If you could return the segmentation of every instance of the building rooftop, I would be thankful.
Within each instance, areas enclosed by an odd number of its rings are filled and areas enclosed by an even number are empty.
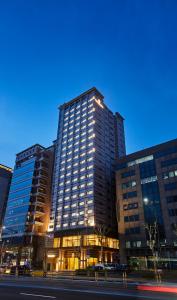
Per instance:
[[[12,168],[9,167],[2,164],[0,164],[0,169],[3,169],[7,171],[12,172]]]
[[[127,155],[123,157],[118,160],[118,163],[122,163],[127,161],[128,160],[134,159],[138,157],[141,157],[152,154],[167,148],[170,147],[175,147],[177,151],[177,139],[174,139],[163,143],[152,146],[144,149]]]
[[[72,104],[76,101],[77,101],[82,97],[93,92],[94,92],[99,95],[102,100],[104,97],[98,90],[96,87],[92,87],[92,88],[86,91],[78,96],[67,102],[59,106],[59,108],[64,108],[71,105]]]
[[[15,155],[19,155],[34,148],[35,147],[40,147],[41,149],[45,149],[45,147],[39,144],[35,144],[33,145],[18,153]]]

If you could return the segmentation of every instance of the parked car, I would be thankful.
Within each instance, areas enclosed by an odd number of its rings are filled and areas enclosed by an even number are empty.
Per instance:
[[[96,271],[103,270],[107,270],[111,271],[112,270],[116,270],[116,268],[115,264],[109,263],[100,263],[95,265],[91,268]]]
[[[10,272],[11,275],[28,276],[32,276],[31,275],[32,270],[27,266],[23,265],[24,266],[15,266],[11,267]]]

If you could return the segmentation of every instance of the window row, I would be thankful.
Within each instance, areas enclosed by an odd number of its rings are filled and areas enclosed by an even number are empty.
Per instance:
[[[124,222],[132,222],[139,221],[139,216],[137,213],[136,215],[124,216]]]
[[[164,178],[162,179],[174,178],[172,177],[177,177],[177,170],[173,170],[175,171],[171,171],[163,173],[162,177]]]
[[[136,186],[136,181],[131,181],[123,183],[122,184],[122,189],[132,188]]]

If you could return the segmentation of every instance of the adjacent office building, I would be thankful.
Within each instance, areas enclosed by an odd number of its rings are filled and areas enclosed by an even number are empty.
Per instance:
[[[12,178],[3,226],[3,230],[2,235],[5,246],[5,249],[11,250],[12,255],[11,259],[16,263],[23,263],[28,260],[34,265],[41,265],[42,263],[44,252],[44,237],[46,233],[49,219],[50,205],[51,183],[52,170],[53,166],[54,146],[47,148],[37,144],[21,152],[16,155],[16,161]],[[4,259],[6,258],[4,254]]]
[[[146,227],[157,223],[156,248],[160,257],[168,260],[169,256],[173,260],[177,255],[177,139],[165,143],[128,155],[118,160],[117,167],[116,176],[118,227],[120,246],[120,257],[122,262],[126,262],[131,257],[145,258],[152,256],[149,246],[149,236]]]
[[[2,223],[5,212],[8,196],[10,185],[12,174],[12,169],[4,165],[0,164],[0,228],[2,227]]]
[[[60,106],[58,133],[56,143],[53,183],[52,192],[52,201],[50,221],[48,231],[54,233],[54,243],[53,248],[48,250],[48,268],[56,270],[84,268],[89,265],[100,262],[111,262],[116,256],[118,252],[118,243],[116,213],[115,176],[115,160],[125,155],[124,120],[119,113],[113,114],[104,103],[103,96],[96,88],[93,88],[74,99]]]

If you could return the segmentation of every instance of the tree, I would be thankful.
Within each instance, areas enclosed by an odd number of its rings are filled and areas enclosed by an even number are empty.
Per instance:
[[[154,269],[155,279],[156,277],[157,281],[161,281],[160,275],[158,271],[158,260],[159,256],[158,251],[158,244],[159,240],[157,239],[159,238],[158,233],[158,224],[156,219],[153,224],[146,224],[145,226],[146,232],[148,237],[147,244],[149,247],[152,253]]]
[[[177,237],[177,223],[172,223],[172,228],[173,232]]]
[[[102,264],[103,262],[103,251],[105,238],[109,232],[111,230],[108,227],[103,224],[99,224],[101,225],[97,225],[95,228],[95,234],[97,235],[99,242],[99,243],[101,247],[101,252],[100,259]]]

